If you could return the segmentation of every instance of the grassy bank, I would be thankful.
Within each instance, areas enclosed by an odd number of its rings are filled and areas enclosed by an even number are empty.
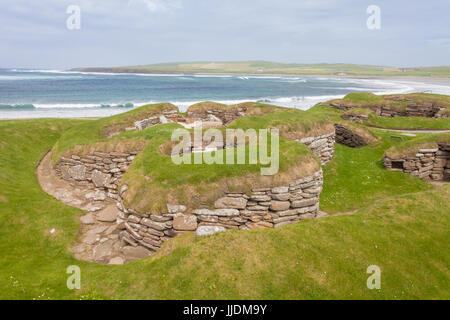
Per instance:
[[[322,208],[329,211],[358,210],[356,214],[332,216],[326,218],[301,222],[277,229],[225,233],[199,239],[185,235],[166,245],[155,257],[115,267],[94,264],[74,260],[66,248],[75,240],[79,227],[78,217],[83,212],[63,204],[41,191],[35,175],[35,168],[41,158],[70,127],[79,124],[78,120],[0,121],[0,282],[0,299],[109,299],[113,298],[134,299],[216,299],[220,298],[253,299],[354,299],[449,299],[450,295],[448,243],[450,239],[448,207],[450,187],[432,188],[416,178],[396,172],[382,171],[379,160],[382,150],[396,143],[385,136],[379,146],[354,149],[338,146],[336,153],[338,157],[325,167],[325,189],[321,199]],[[368,290],[366,286],[366,268],[374,263],[382,269],[382,290]],[[81,267],[82,289],[78,291],[68,290],[66,268],[74,264]],[[54,227],[55,233],[48,233]]]

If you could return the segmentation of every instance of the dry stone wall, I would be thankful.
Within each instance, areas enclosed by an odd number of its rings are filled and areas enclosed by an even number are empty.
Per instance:
[[[319,213],[319,197],[322,190],[323,180],[322,169],[309,176],[291,181],[289,185],[255,189],[249,194],[228,192],[222,197],[216,200],[213,208],[200,208],[189,210],[182,204],[167,204],[167,213],[139,213],[123,204],[123,197],[128,188],[124,184],[119,191],[120,180],[140,150],[132,152],[112,152],[108,153],[98,152],[82,156],[73,155],[69,157],[63,157],[55,167],[56,175],[72,184],[86,187],[94,192],[89,193],[89,199],[97,204],[103,201],[115,200],[119,211],[116,223],[120,231],[121,251],[126,252],[139,252],[140,257],[149,255],[158,250],[164,242],[183,232],[195,232],[199,236],[212,234],[232,229],[239,230],[248,230],[258,228],[275,228],[304,219],[316,218]],[[183,125],[195,124],[198,120],[225,125],[237,118],[245,115],[247,110],[244,106],[231,109],[215,109],[202,111],[188,110],[186,118],[176,111],[168,112],[135,122],[133,127],[127,128],[126,131],[141,130],[163,123],[177,122]],[[332,159],[334,153],[335,131],[320,136],[303,138],[297,141],[305,144],[325,163]],[[190,152],[205,152],[203,144],[199,151],[192,146]],[[223,148],[231,147],[224,144]]]
[[[78,185],[85,185],[97,190],[92,194],[93,200],[101,201],[107,198],[118,199],[118,186],[123,175],[135,157],[140,151],[126,153],[118,152],[105,153],[101,152],[95,152],[92,154],[81,157],[73,154],[70,158],[61,157],[61,160],[55,167],[56,174],[63,179]]]
[[[439,148],[429,149],[419,149],[417,154],[415,156],[393,159],[385,155],[383,161],[384,166],[389,170],[396,170],[413,175],[426,180],[439,180],[450,181],[450,144],[439,144]]]
[[[327,134],[314,137],[314,136],[304,138],[295,140],[306,145],[311,149],[313,153],[317,155],[320,159],[322,164],[325,164],[330,161],[333,157],[334,153],[335,135],[335,131]]]
[[[187,118],[209,121],[213,117],[218,119],[225,125],[229,123],[239,117],[246,115],[247,108],[245,107],[238,106],[234,108],[218,109],[211,109],[207,110],[195,109],[189,110],[188,108],[187,114]]]
[[[123,230],[120,234],[120,238],[128,247],[142,247],[148,250],[149,255],[159,249],[164,242],[180,233],[187,232],[195,232],[199,236],[208,235],[232,229],[237,230],[248,230],[258,228],[274,228],[289,224],[300,220],[318,217],[319,207],[319,196],[322,190],[323,178],[322,169],[307,177],[291,181],[289,185],[270,188],[253,189],[251,194],[227,192],[223,197],[216,200],[213,208],[201,208],[188,211],[184,205],[167,205],[167,213],[155,214],[150,213],[142,214],[124,206],[122,201],[117,202],[120,213],[117,222]]]
[[[367,145],[367,143],[365,139],[344,126],[344,125],[339,124],[335,124],[336,138],[336,142],[350,147],[361,147]]]
[[[172,122],[178,122],[180,118],[179,119],[179,115],[178,111],[174,110],[175,111],[164,112],[159,115],[137,121],[134,122],[134,126],[132,127],[126,128],[126,131],[137,130],[143,130],[150,127],[160,124]]]
[[[377,114],[378,115],[386,117],[398,117],[402,116],[423,117],[435,117],[441,109],[431,102],[423,102],[422,104],[418,104],[414,102],[410,102],[407,106],[405,111],[398,111],[394,110],[388,105],[381,107],[376,110]]]
[[[424,103],[409,102],[404,112],[393,109],[390,105],[378,106],[370,107],[371,110],[375,111],[377,115],[385,117],[403,117],[407,116],[416,117],[443,117],[438,113],[445,108],[438,107],[434,102],[422,102]],[[335,101],[330,103],[330,106],[346,111],[355,108],[350,104],[348,104],[344,101]]]
[[[322,190],[323,180],[322,169],[309,176],[291,181],[289,185],[270,188],[253,189],[251,194],[227,192],[223,197],[216,200],[213,208],[200,208],[188,211],[184,205],[179,204],[175,205],[167,204],[167,212],[160,214],[148,213],[142,214],[124,206],[122,198],[128,188],[125,184],[119,191],[120,179],[139,151],[125,153],[114,152],[108,153],[97,152],[81,157],[73,155],[69,158],[63,157],[55,167],[56,174],[61,178],[77,185],[84,186],[95,191],[88,194],[91,200],[97,204],[106,201],[115,200],[119,211],[116,223],[120,230],[119,237],[122,243],[123,252],[138,250],[141,257],[151,254],[159,249],[164,242],[183,232],[195,232],[199,236],[213,234],[231,229],[240,230],[248,230],[258,228],[275,228],[304,219],[316,218],[319,212],[319,197]],[[327,140],[329,136],[321,136],[314,141]]]

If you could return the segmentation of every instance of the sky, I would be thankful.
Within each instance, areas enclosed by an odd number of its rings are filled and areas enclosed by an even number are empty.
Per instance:
[[[165,62],[262,60],[292,63],[348,63],[406,67],[417,66],[450,65],[450,0],[417,1],[413,0],[195,0],[0,0],[0,68],[34,68],[67,69],[75,67],[140,65]],[[368,29],[367,24],[368,17],[367,8],[372,4],[380,7],[380,29]],[[77,5],[80,9],[80,29],[67,29],[67,21],[71,15],[66,12],[69,5]]]

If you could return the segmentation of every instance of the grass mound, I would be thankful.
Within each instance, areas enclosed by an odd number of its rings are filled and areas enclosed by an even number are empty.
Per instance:
[[[430,149],[437,148],[439,143],[450,143],[450,133],[442,133],[444,134],[421,135],[413,139],[407,140],[397,145],[390,148],[386,151],[386,155],[390,158],[395,159],[414,156],[416,154],[417,154],[419,149]]]
[[[376,95],[372,93],[362,92],[356,93],[349,93],[342,99],[331,100],[329,103],[338,103],[353,108],[372,108],[390,106],[391,109],[400,112],[404,112],[409,104],[413,103],[422,104],[425,102],[429,102],[440,108],[444,108],[450,106],[450,96],[444,95],[424,93],[399,94],[393,95]]]
[[[307,147],[293,141],[281,138],[279,148],[279,173],[272,176],[261,176],[260,170],[267,165],[255,164],[249,164],[249,149],[247,145],[234,147],[235,156],[240,148],[245,148],[245,154],[246,164],[226,165],[225,155],[228,150],[221,150],[203,153],[207,156],[216,157],[223,159],[223,164],[194,164],[195,155],[191,154],[191,164],[175,164],[172,160],[160,147],[169,140],[175,125],[163,125],[145,129],[141,135],[148,140],[147,146],[136,158],[123,177],[121,182],[129,187],[124,200],[126,205],[140,212],[164,212],[167,202],[184,204],[191,208],[207,205],[212,205],[213,201],[220,197],[228,190],[238,192],[250,192],[251,188],[284,185],[293,179],[312,174],[320,168],[318,160]]]
[[[232,105],[228,105],[209,101],[204,102],[200,102],[193,105],[188,108],[187,112],[199,113],[203,113],[209,110],[233,111],[237,111],[238,109],[243,108],[247,109],[246,115],[253,116],[263,115],[274,111],[281,110],[287,110],[288,108],[281,107],[272,105],[255,102],[246,102]]]
[[[372,115],[368,117],[370,118],[365,122],[366,125],[375,127],[391,129],[416,130],[446,130],[450,129],[450,118],[437,118],[415,117],[393,117],[391,118]]]
[[[342,114],[348,116],[361,116],[363,115],[367,116],[371,116],[375,114],[375,112],[369,109],[365,108],[361,108],[357,107],[359,108],[354,108],[346,111]]]
[[[309,113],[327,117],[330,121],[339,122],[342,115],[367,115],[368,119],[363,119],[363,124],[367,126],[392,129],[417,130],[437,130],[450,129],[450,118],[406,117],[387,117],[377,116],[373,110],[377,107],[382,106],[390,105],[391,109],[399,111],[404,111],[409,103],[415,102],[419,104],[425,102],[431,102],[444,109],[438,113],[444,115],[450,115],[450,96],[424,93],[417,93],[402,95],[390,95],[380,96],[369,93],[350,93],[342,99],[337,99],[321,103],[308,110]],[[349,110],[341,110],[336,108],[330,107],[331,104],[344,105],[352,108]]]
[[[171,140],[172,133],[181,126],[174,123],[157,125],[141,131],[125,132],[110,138],[106,137],[100,133],[116,128],[126,126],[140,117],[157,114],[165,110],[174,110],[171,104],[160,104],[142,107],[117,116],[88,122],[71,129],[60,138],[53,150],[53,159],[56,163],[61,156],[73,154],[83,155],[95,152],[142,150],[122,178],[122,183],[128,185],[128,191],[124,200],[127,205],[139,212],[164,212],[167,202],[178,202],[193,207],[209,205],[227,190],[239,192],[249,192],[251,188],[284,185],[288,184],[291,180],[312,174],[320,168],[318,159],[307,147],[292,140],[312,135],[316,136],[332,132],[335,128],[325,119],[319,119],[303,111],[255,103],[240,104],[246,107],[251,116],[239,117],[226,127],[220,129],[223,133],[227,129],[255,129],[278,128],[280,132],[279,159],[279,172],[272,176],[261,176],[261,168],[271,165],[250,164],[249,159],[250,148],[246,145],[234,147],[235,157],[240,149],[245,149],[245,164],[230,165],[224,158],[229,149],[205,153],[207,157],[219,157],[224,164],[193,164],[175,164],[170,157],[170,149],[175,144]],[[194,104],[190,109],[204,111],[217,108],[237,108],[237,105],[230,106],[209,102]],[[191,158],[196,157],[191,153]]]
[[[110,139],[111,135],[119,134],[125,130],[125,128],[133,126],[134,122],[140,120],[159,115],[164,112],[174,111],[178,111],[177,107],[169,103],[161,103],[159,104],[146,105],[121,114],[116,115],[91,121],[87,121],[78,126],[72,128],[61,137],[53,148],[53,163],[57,162],[63,154],[69,152],[82,155],[91,152],[93,148],[97,151],[133,151],[137,148],[142,148],[144,141],[126,141],[126,134]]]
[[[317,136],[327,134],[334,130],[333,124],[327,119],[326,115],[320,115],[312,113],[308,111],[303,111],[296,109],[281,108],[282,109],[267,113],[261,116],[251,116],[239,118],[230,123],[229,128],[255,129],[272,128],[278,128],[281,136],[290,139],[299,139],[310,136]]]

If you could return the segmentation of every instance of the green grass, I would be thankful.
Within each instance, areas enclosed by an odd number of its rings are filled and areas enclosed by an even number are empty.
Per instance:
[[[133,127],[135,121],[145,119],[160,114],[165,111],[169,111],[178,110],[177,107],[169,103],[158,103],[160,104],[145,105],[127,112],[108,117],[85,122],[68,130],[58,141],[53,150],[53,161],[57,162],[62,154],[66,151],[74,148],[77,146],[84,146],[98,142],[98,143],[109,141],[111,146],[116,146],[119,144],[127,143],[127,135],[123,133],[120,137],[111,139],[109,136],[123,132],[128,127]],[[128,147],[131,149],[135,146],[132,145]],[[142,147],[142,143],[136,143],[139,145]]]
[[[341,212],[346,212],[370,205],[372,203],[383,199],[387,197],[423,191],[431,189],[431,187],[423,181],[416,177],[399,172],[386,170],[382,163],[382,159],[386,150],[394,146],[406,142],[399,142],[390,138],[392,134],[388,132],[383,132],[378,130],[377,135],[382,138],[377,144],[360,148],[352,148],[338,144],[335,145],[335,159],[325,166],[324,173],[324,185],[320,200],[320,209],[330,213]],[[404,141],[414,141],[414,139],[409,137],[404,137]]]
[[[450,131],[449,133],[420,135],[417,137],[412,139],[408,139],[398,144],[393,146],[386,151],[386,155],[392,158],[401,158],[406,157],[413,156],[418,153],[418,150],[421,149],[437,148],[439,142],[446,143],[450,143]]]
[[[73,70],[89,72],[140,73],[180,73],[193,74],[197,73],[206,74],[274,74],[297,75],[331,75],[378,76],[401,76],[450,77],[450,66],[428,67],[406,68],[367,65],[345,64],[301,64],[291,63],[289,64],[265,61],[214,62],[206,61],[201,62],[189,62],[169,63],[135,66],[113,67],[78,68]]]
[[[364,121],[364,125],[381,128],[413,130],[441,130],[450,129],[450,118],[405,117],[384,117],[378,116],[368,108],[388,104],[390,104],[393,109],[404,110],[407,104],[413,101],[397,102],[390,100],[393,97],[408,97],[417,103],[421,103],[427,101],[436,103],[442,107],[450,104],[450,96],[418,93],[405,95],[396,95],[378,96],[371,93],[362,93],[351,93],[345,96],[344,99],[333,100],[317,104],[307,111],[312,115],[326,117],[329,121],[338,122],[342,122],[342,115],[347,114],[365,114],[370,115],[368,119]],[[344,102],[354,108],[346,111],[328,106],[333,101],[339,102],[346,101]],[[442,113],[446,114],[447,108]]]
[[[376,108],[389,106],[391,109],[400,112],[405,112],[409,104],[413,103],[421,104],[425,102],[430,102],[441,109],[450,106],[450,97],[446,95],[423,93],[400,94],[382,95],[376,95],[372,93],[364,92],[359,92],[357,93],[349,93],[342,99],[336,99],[328,102],[328,103],[335,102],[342,103],[353,108]]]
[[[428,129],[433,130],[446,130],[450,129],[450,118],[436,118],[414,117],[391,117],[393,118],[370,115],[368,120],[365,123],[365,124],[376,127],[394,129],[417,130],[424,130]]]
[[[166,245],[159,256],[121,266],[112,267],[74,260],[67,249],[75,240],[79,229],[78,217],[82,211],[69,207],[44,193],[39,187],[35,174],[36,165],[63,133],[81,121],[56,119],[52,120],[0,121],[0,299],[353,299],[450,299],[450,290],[448,243],[450,239],[450,220],[448,203],[450,187],[432,188],[416,178],[396,172],[383,171],[379,166],[382,150],[397,142],[384,139],[379,147],[365,147],[357,150],[338,146],[336,159],[325,167],[325,189],[321,199],[321,207],[330,211],[360,209],[356,214],[333,216],[316,220],[304,221],[277,229],[222,233],[214,236],[198,239],[185,235]],[[66,268],[70,265],[80,265],[82,290],[73,292],[66,287]],[[373,264],[381,266],[381,290],[367,290],[366,285],[366,268]],[[370,197],[364,188],[369,188],[377,197]],[[52,228],[57,229],[53,236],[47,232]],[[356,185],[351,181],[362,181]]]

